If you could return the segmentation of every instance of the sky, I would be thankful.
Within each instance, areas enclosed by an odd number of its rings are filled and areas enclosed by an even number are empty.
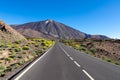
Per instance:
[[[11,24],[21,24],[29,22],[41,21],[43,20],[50,19],[63,23],[76,29],[83,32],[90,34],[98,34],[105,35],[111,38],[115,38],[120,39],[120,0],[0,0],[0,20],[1,20],[10,25]]]

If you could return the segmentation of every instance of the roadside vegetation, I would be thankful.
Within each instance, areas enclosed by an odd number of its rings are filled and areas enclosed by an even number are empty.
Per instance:
[[[48,49],[54,44],[54,41],[45,39],[33,38],[29,38],[28,41],[24,40],[26,41],[22,40],[20,42],[20,40],[13,42],[8,42],[6,43],[0,42],[0,77],[3,77],[13,70],[19,68],[24,64],[29,61],[30,61],[39,56],[40,56]]]
[[[59,41],[65,44],[65,45],[70,46],[77,50],[79,50],[79,51],[90,55],[98,58],[105,61],[109,62],[113,64],[118,65],[120,66],[120,40],[103,40],[89,39],[82,39],[80,40],[61,40]]]

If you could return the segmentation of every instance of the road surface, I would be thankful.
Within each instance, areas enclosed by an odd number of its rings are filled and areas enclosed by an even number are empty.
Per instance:
[[[120,80],[120,67],[109,63],[107,62],[102,61],[89,55],[85,54],[75,50],[70,47],[68,47],[60,43],[56,42],[56,44],[50,49],[41,57],[34,62],[24,70],[13,78],[12,80]]]

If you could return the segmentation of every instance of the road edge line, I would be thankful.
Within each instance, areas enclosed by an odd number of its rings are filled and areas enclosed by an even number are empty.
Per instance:
[[[15,80],[19,80],[28,70],[34,66],[34,64],[35,64],[41,59],[52,49],[55,44],[55,42],[52,47],[49,49],[41,56],[28,66],[27,67],[19,76],[14,79]]]

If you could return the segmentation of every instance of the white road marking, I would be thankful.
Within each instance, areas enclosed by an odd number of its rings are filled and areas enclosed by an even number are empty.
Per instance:
[[[72,57],[68,57],[72,60],[74,59]]]
[[[28,69],[26,69],[16,78],[13,80],[19,80],[27,71],[31,68],[41,59],[52,49],[54,45],[46,52],[39,58],[29,66],[26,68]]]
[[[74,62],[72,57],[70,57],[70,56],[61,46],[60,47],[69,58],[79,67],[81,67],[80,63],[79,65],[75,60]],[[83,69],[82,71],[91,79],[89,80],[95,80],[88,72]]]
[[[60,45],[61,48],[68,57],[79,67],[81,67],[80,63],[79,65],[75,60],[74,62],[72,57],[70,57],[70,56]],[[82,71],[91,79],[89,80],[94,80],[94,79],[91,75],[90,76],[88,72],[83,69]]]
[[[68,57],[71,57],[69,56],[71,55],[67,54]]]
[[[74,62],[78,67],[82,67],[75,61]]]
[[[94,80],[94,79],[88,72],[83,69],[82,71],[92,80]]]
[[[70,56],[61,46],[60,47],[68,57]]]

